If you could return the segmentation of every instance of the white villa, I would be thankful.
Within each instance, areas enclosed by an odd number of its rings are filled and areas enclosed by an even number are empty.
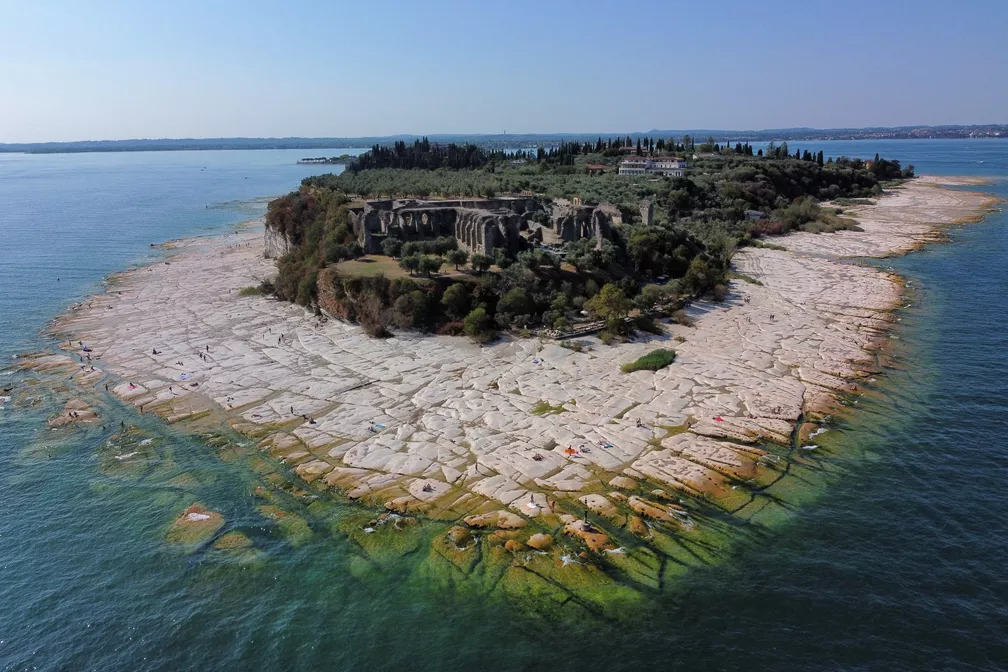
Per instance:
[[[668,176],[681,177],[686,166],[686,161],[673,157],[648,157],[630,156],[620,161],[618,171],[620,175],[632,175],[659,174]]]

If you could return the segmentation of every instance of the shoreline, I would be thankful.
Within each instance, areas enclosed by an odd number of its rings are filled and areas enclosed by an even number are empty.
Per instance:
[[[100,358],[86,371],[68,355],[43,355],[18,361],[37,370],[70,372],[79,387],[95,390],[110,375],[109,389],[121,399],[170,421],[226,426],[260,441],[259,446],[314,488],[398,512],[504,532],[499,544],[533,545],[528,533],[566,535],[604,559],[624,538],[655,546],[655,528],[687,537],[704,524],[698,501],[750,521],[768,506],[758,495],[781,478],[780,454],[817,428],[806,423],[840,411],[839,398],[856,391],[891,333],[893,311],[901,305],[902,279],[876,266],[850,263],[849,249],[876,258],[905,253],[933,241],[938,228],[991,206],[982,193],[942,189],[945,178],[918,178],[872,205],[846,209],[865,231],[793,235],[773,240],[790,251],[746,247],[735,256],[734,269],[761,282],[730,281],[731,298],[722,305],[700,300],[689,310],[696,326],[666,325],[667,334],[609,348],[589,338],[590,352],[578,353],[532,339],[508,338],[484,349],[450,337],[405,335],[374,342],[358,329],[332,321],[323,324],[300,307],[258,297],[238,298],[239,290],[269,273],[274,263],[261,257],[262,237],[250,231],[179,240],[169,261],[110,275],[106,293],[90,298],[91,307],[60,315],[46,331],[87,343]],[[619,373],[619,367],[660,343],[676,348],[677,363],[659,372]],[[591,450],[568,456],[563,448],[582,445]],[[588,525],[583,510],[597,517]]]

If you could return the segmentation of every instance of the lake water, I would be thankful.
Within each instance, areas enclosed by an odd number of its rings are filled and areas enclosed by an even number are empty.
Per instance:
[[[229,464],[220,449],[110,402],[105,416],[112,425],[124,418],[149,433],[166,465],[189,480],[162,480],[160,468],[138,475],[109,467],[103,447],[109,436],[95,429],[69,442],[47,442],[44,425],[53,408],[43,393],[37,405],[0,410],[0,669],[140,669],[293,668],[360,669],[710,669],[1003,669],[1008,666],[1008,451],[1008,332],[1008,218],[1002,213],[952,231],[952,243],[886,262],[909,279],[911,294],[897,331],[896,364],[859,403],[860,412],[829,436],[829,488],[772,530],[755,530],[715,564],[689,572],[640,622],[551,623],[497,603],[432,588],[403,561],[384,564],[379,579],[364,577],[350,560],[351,542],[326,530],[348,514],[337,508],[307,516],[310,531],[294,543],[256,513],[251,493],[257,474]],[[47,345],[38,333],[60,309],[97,289],[106,274],[150,259],[152,242],[222,231],[263,211],[264,199],[293,189],[301,178],[325,168],[295,165],[301,150],[23,156],[0,154],[0,357]],[[1008,198],[1008,144],[1001,140],[788,143],[832,156],[887,156],[915,164],[919,172],[993,177],[996,183],[984,189]],[[252,538],[259,552],[252,562],[226,563],[165,547],[164,529],[193,498],[225,512],[228,522]]]

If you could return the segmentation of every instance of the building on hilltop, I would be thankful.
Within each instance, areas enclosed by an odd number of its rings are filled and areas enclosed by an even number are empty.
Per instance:
[[[686,166],[686,162],[676,157],[644,157],[635,156],[625,158],[620,161],[618,171],[620,175],[630,175],[659,174],[667,176],[682,177]]]
[[[598,164],[590,163],[586,165],[586,171],[589,175],[600,174],[604,173],[607,167],[603,164]]]
[[[618,175],[644,175],[647,171],[648,159],[641,157],[634,156],[622,159],[619,164],[618,171]]]

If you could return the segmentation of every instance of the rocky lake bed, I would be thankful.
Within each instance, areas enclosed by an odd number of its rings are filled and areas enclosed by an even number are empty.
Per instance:
[[[66,312],[50,328],[60,347],[16,359],[25,381],[12,394],[13,409],[43,395],[59,401],[47,441],[119,420],[121,430],[97,449],[97,468],[105,477],[148,484],[165,501],[164,542],[185,552],[254,565],[262,561],[256,530],[235,525],[227,502],[201,502],[200,487],[209,477],[180,467],[169,439],[148,432],[111,408],[118,403],[200,439],[220,463],[242,471],[241,484],[263,524],[295,549],[317,535],[334,534],[350,542],[354,556],[349,569],[362,580],[378,580],[388,565],[409,556],[412,574],[431,586],[497,596],[549,613],[623,616],[690,567],[714,563],[738,535],[755,534],[813,495],[829,472],[827,430],[883,368],[879,359],[904,296],[901,278],[877,266],[849,259],[900,254],[939,238],[938,226],[969,220],[991,204],[982,193],[947,188],[955,179],[917,178],[873,203],[846,210],[862,229],[825,234],[796,233],[774,240],[774,247],[745,248],[735,256],[729,297],[723,302],[697,301],[688,309],[691,327],[663,320],[664,333],[613,346],[583,337],[581,353],[546,339],[507,337],[482,347],[460,338],[403,333],[372,340],[356,326],[317,317],[295,305],[240,292],[275,271],[263,254],[260,230],[178,241],[164,260],[110,277],[107,290]],[[675,363],[658,371],[622,372],[619,367],[658,347],[675,348]]]

